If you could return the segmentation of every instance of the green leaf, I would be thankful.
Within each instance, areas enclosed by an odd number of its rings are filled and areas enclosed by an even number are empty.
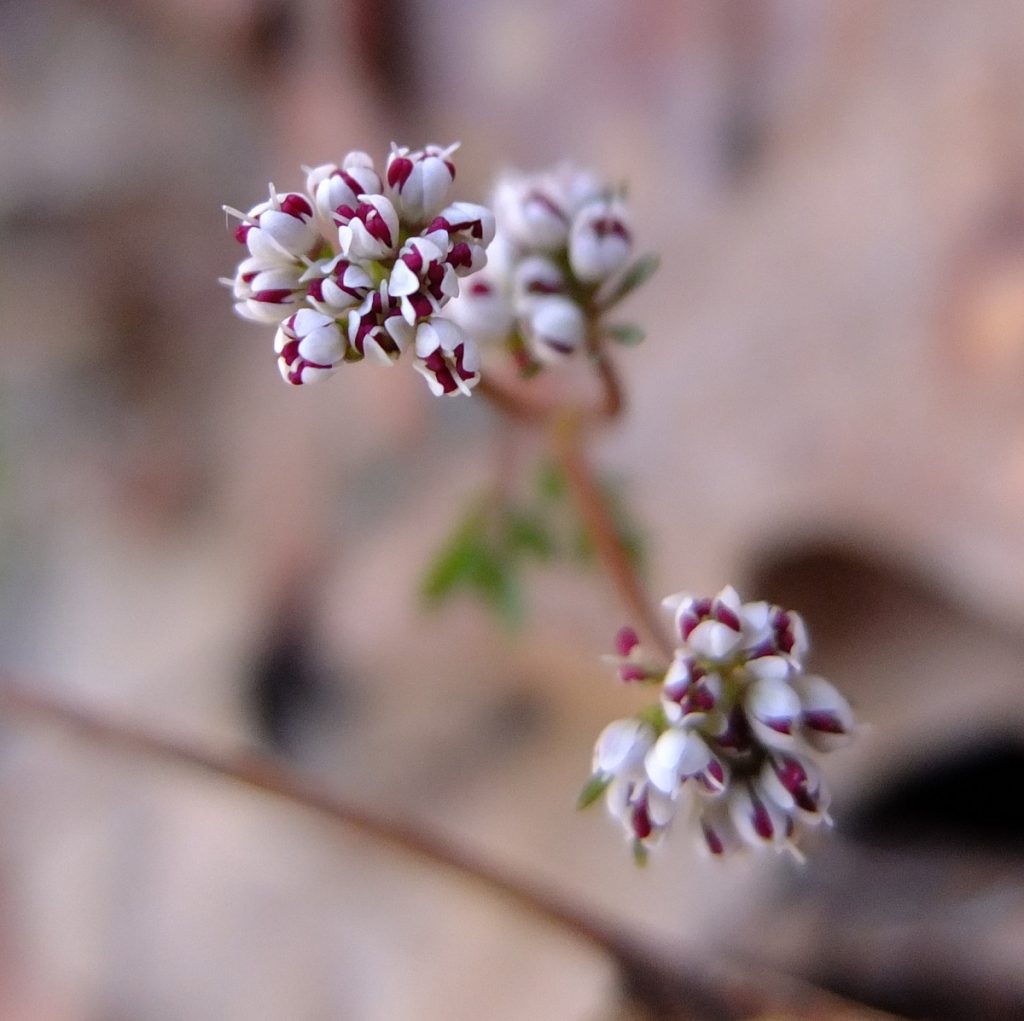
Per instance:
[[[639,258],[626,269],[623,274],[614,281],[607,293],[598,297],[598,304],[603,311],[611,308],[644,283],[657,271],[660,263],[659,257],[653,253],[647,253]]]
[[[511,627],[517,627],[522,623],[523,605],[521,589],[513,575],[510,564],[498,553],[485,547],[479,547],[471,566],[470,583],[486,603]]]
[[[420,586],[421,597],[430,606],[437,606],[446,600],[458,588],[467,584],[479,570],[479,561],[483,548],[484,517],[479,509],[474,509],[460,524],[439,552],[424,574]]]
[[[625,346],[636,346],[643,342],[646,336],[645,332],[639,327],[634,324],[627,323],[610,325],[606,331],[608,336],[616,342]]]
[[[505,543],[509,553],[515,557],[530,556],[541,561],[549,561],[554,557],[556,550],[554,541],[543,519],[536,513],[511,509],[506,512],[505,521]]]
[[[610,784],[612,779],[611,775],[599,773],[591,776],[580,792],[577,802],[577,809],[581,810],[589,807],[597,801],[604,793]]]

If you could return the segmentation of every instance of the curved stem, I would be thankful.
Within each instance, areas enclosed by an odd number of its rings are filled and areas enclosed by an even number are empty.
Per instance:
[[[343,798],[315,780],[297,773],[273,756],[249,750],[227,751],[208,748],[190,739],[170,736],[128,721],[120,721],[0,674],[0,708],[6,716],[28,717],[60,727],[105,748],[196,769],[282,799],[344,825],[377,842],[425,862],[444,867],[474,881],[523,910],[608,954],[619,967],[625,995],[666,1017],[729,1021],[762,1014],[769,1006],[787,1010],[794,1019],[822,1018],[840,1007],[849,1009],[850,1004],[803,982],[754,966],[730,967],[711,959],[682,965],[672,948],[665,949],[582,907],[547,886],[526,879],[413,824],[391,820]],[[872,1011],[872,1018],[891,1017]]]
[[[520,394],[497,383],[487,376],[482,376],[474,391],[491,401],[501,412],[509,417],[522,422],[543,424],[557,411],[556,406],[543,404],[528,400]]]
[[[594,547],[625,607],[668,659],[674,657],[674,648],[666,634],[661,617],[624,546],[603,494],[586,460],[580,441],[580,423],[568,415],[560,421],[552,434],[553,447],[577,502],[578,508]]]
[[[136,723],[122,721],[0,675],[0,708],[5,716],[33,717],[47,724],[55,724],[105,748],[194,768],[278,797],[312,811],[419,860],[446,868],[474,881],[528,913],[567,932],[609,955],[619,965],[630,987],[664,986],[667,982],[684,999],[699,1006],[708,1018],[731,1018],[739,1016],[708,980],[687,974],[675,961],[667,960],[638,936],[624,932],[620,926],[583,908],[554,889],[505,870],[468,849],[412,823],[387,818],[336,794],[318,781],[295,772],[275,757],[253,750],[226,751],[208,748],[190,739],[166,735]]]
[[[578,409],[576,413],[580,420],[592,424],[617,418],[623,413],[625,406],[623,389],[614,365],[592,329],[585,346],[595,366],[597,377],[603,389],[599,402],[591,407]],[[475,391],[489,400],[505,415],[520,422],[536,424],[547,424],[565,413],[566,407],[562,401],[539,402],[525,397],[520,393],[495,382],[491,377],[485,375],[480,380]]]
[[[446,839],[410,823],[391,820],[343,798],[315,780],[294,772],[276,757],[254,750],[223,751],[207,748],[192,740],[163,734],[139,724],[113,719],[99,711],[76,705],[60,697],[4,677],[0,679],[0,709],[6,715],[28,716],[58,725],[107,748],[189,766],[288,800],[350,827],[378,841],[417,858],[446,867],[478,881],[534,915],[571,931],[574,935],[619,958],[628,943],[611,924],[579,908],[554,892],[504,871],[467,850],[457,848]]]

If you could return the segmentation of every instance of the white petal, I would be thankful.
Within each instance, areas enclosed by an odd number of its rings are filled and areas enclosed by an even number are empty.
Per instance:
[[[780,848],[786,844],[787,816],[780,807],[770,800],[752,792],[747,784],[739,784],[729,792],[727,804],[730,818],[738,834],[744,842],[753,847],[773,846]]]
[[[654,740],[654,731],[650,726],[639,720],[632,718],[615,720],[603,729],[595,746],[593,761],[593,771],[609,774],[618,774],[639,764]]]
[[[741,634],[719,621],[705,620],[696,626],[687,639],[688,646],[700,656],[714,660],[721,660],[729,656],[741,643]]]
[[[787,680],[793,673],[793,666],[791,661],[784,656],[762,656],[747,662],[746,669],[758,679]]]
[[[392,271],[388,285],[389,294],[394,297],[400,297],[413,294],[420,289],[421,280],[402,260],[398,258]]]
[[[785,681],[771,678],[754,681],[745,695],[744,705],[751,727],[759,740],[770,747],[786,748],[792,745],[801,707],[800,698],[791,685]]]
[[[802,709],[803,734],[810,744],[820,750],[827,751],[845,745],[850,741],[856,725],[853,712],[846,700],[830,682],[817,675],[801,675],[793,679],[792,685],[799,697]]]
[[[340,330],[333,322],[328,325],[312,330],[299,344],[299,353],[306,360],[321,365],[332,366],[341,361],[344,355],[345,347]]]

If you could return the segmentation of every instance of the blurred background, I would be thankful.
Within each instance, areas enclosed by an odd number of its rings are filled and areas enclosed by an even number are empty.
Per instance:
[[[772,964],[882,1008],[935,1019],[1024,1017],[1024,698],[1024,7],[1014,0],[684,0],[629,5],[605,0],[301,0],[5,0],[0,18],[0,665],[81,702],[223,745],[266,745],[367,804],[413,819],[676,945]],[[500,425],[482,400],[433,401],[416,373],[360,366],[314,388],[283,387],[274,365],[271,330],[235,319],[218,277],[232,274],[239,252],[221,211],[303,183],[301,169],[361,147],[382,158],[391,139],[414,146],[460,139],[459,198],[483,200],[497,169],[570,159],[629,184],[639,246],[662,254],[661,273],[629,306],[650,339],[618,359],[632,396],[628,418],[600,441],[594,457],[619,478],[645,532],[652,592],[715,592],[726,582],[804,612],[816,644],[811,666],[843,686],[866,726],[857,744],[827,761],[838,829],[812,845],[805,869],[781,859],[715,863],[698,858],[681,832],[640,872],[606,818],[572,811],[597,731],[632,704],[598,660],[624,618],[607,583],[567,566],[535,573],[524,630],[512,634],[467,600],[427,617],[416,598],[420,575],[472,496],[492,480]],[[134,761],[10,719],[0,733],[0,1018],[33,1021],[610,1018],[614,972],[594,953],[459,882],[258,795],[182,770]],[[514,436],[515,458],[529,463],[531,439]]]

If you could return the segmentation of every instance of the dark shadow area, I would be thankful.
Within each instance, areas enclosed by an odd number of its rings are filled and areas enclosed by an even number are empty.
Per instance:
[[[979,714],[937,742],[927,732],[863,791],[859,804],[837,806],[838,833],[825,837],[781,892],[774,910],[784,912],[796,959],[789,964],[811,980],[852,999],[909,1018],[936,1021],[1014,1021],[1024,1018],[1024,884],[1020,872],[1024,851],[1024,736],[1014,729],[1015,715],[992,712],[1024,670],[1024,642],[1019,634],[964,608],[916,568],[841,541],[780,549],[761,560],[747,588],[807,616],[814,641],[813,668],[837,680],[886,744],[885,731],[914,734],[917,707],[972,685]],[[882,697],[886,683],[902,685],[901,698],[887,702]]]

